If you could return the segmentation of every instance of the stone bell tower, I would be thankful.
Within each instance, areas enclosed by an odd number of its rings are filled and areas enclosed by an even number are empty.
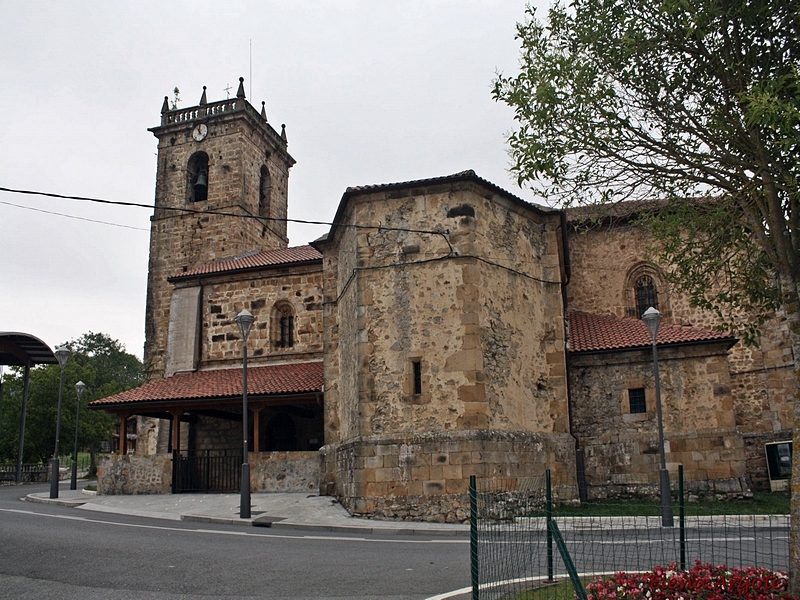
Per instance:
[[[158,158],[154,214],[151,219],[151,232],[146,317],[145,363],[150,369],[152,380],[164,377],[173,289],[167,278],[223,258],[232,257],[252,251],[284,248],[288,244],[286,225],[289,169],[296,161],[288,154],[285,127],[278,134],[268,122],[263,102],[260,114],[245,98],[244,79],[240,77],[237,97],[215,102],[207,102],[205,85],[199,104],[189,108],[171,109],[165,96],[160,125],[149,129],[158,139]]]

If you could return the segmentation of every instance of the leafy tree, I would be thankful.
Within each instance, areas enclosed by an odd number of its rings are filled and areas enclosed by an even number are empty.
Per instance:
[[[652,227],[657,262],[673,266],[670,278],[697,305],[717,312],[727,327],[754,342],[758,326],[778,308],[786,312],[800,387],[800,257],[800,191],[800,0],[573,0],[569,7],[557,5],[549,11],[546,25],[537,20],[532,8],[516,31],[522,47],[520,73],[514,77],[499,75],[494,82],[494,98],[513,106],[518,127],[508,136],[513,169],[521,186],[527,185],[553,203],[567,205],[636,201],[643,213],[643,223]],[[796,575],[800,575],[800,389],[795,402],[791,564]],[[795,593],[800,592],[800,577],[794,576]]]
[[[143,381],[142,364],[137,357],[126,352],[121,343],[104,334],[89,333],[63,345],[73,352],[65,365],[60,450],[66,455],[72,452],[77,402],[77,394],[73,385],[82,380],[87,387],[81,399],[79,431],[79,446],[90,450],[93,459],[103,441],[111,441],[115,423],[114,416],[101,411],[90,411],[86,409],[88,403],[140,385]],[[43,462],[51,457],[54,450],[60,368],[56,365],[41,365],[31,370],[23,462]],[[23,389],[23,369],[15,369],[4,377],[2,413],[0,424],[0,461],[16,461],[18,448]]]

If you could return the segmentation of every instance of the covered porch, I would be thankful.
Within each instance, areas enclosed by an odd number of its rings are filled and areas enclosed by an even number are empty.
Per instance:
[[[141,493],[231,491],[239,488],[239,467],[242,463],[243,439],[242,368],[228,368],[177,374],[92,403],[90,407],[115,414],[120,421],[119,454],[103,473],[113,473],[107,482],[98,481],[100,493]],[[251,465],[251,491],[305,491],[318,489],[319,460],[317,451],[323,444],[323,370],[321,361],[248,367],[248,461]],[[154,455],[147,456],[139,449],[135,455],[128,456],[128,425],[132,417],[155,419],[156,426],[163,431],[166,444]],[[170,464],[163,462],[166,454]]]

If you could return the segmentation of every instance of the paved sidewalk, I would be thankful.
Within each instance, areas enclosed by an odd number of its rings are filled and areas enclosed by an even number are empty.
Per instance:
[[[334,498],[305,493],[252,493],[251,498],[251,519],[240,519],[238,515],[240,498],[239,494],[194,494],[132,495],[99,496],[89,492],[59,489],[59,498],[51,499],[48,492],[31,493],[24,497],[25,501],[71,506],[78,509],[123,514],[159,519],[236,524],[267,527],[318,530],[347,533],[377,533],[407,535],[448,535],[469,537],[469,525],[436,523],[373,520],[352,517]]]

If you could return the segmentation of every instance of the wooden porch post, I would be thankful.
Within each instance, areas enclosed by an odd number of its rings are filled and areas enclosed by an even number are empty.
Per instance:
[[[254,453],[260,453],[260,437],[259,433],[260,429],[260,413],[264,406],[255,404],[256,405],[252,405],[253,419],[252,418],[253,428],[253,449]]]
[[[127,413],[119,413],[118,416],[120,420],[120,436],[119,453],[123,456],[127,454],[127,420],[131,414]]]
[[[173,451],[180,451],[180,418],[184,411],[175,411],[171,412],[172,418],[172,447]]]

